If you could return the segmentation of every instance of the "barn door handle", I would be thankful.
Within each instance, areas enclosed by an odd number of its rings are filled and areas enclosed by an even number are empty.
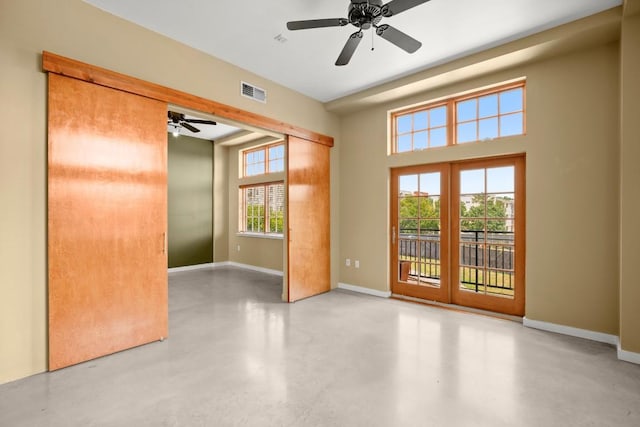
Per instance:
[[[166,232],[163,232],[162,235],[162,254],[166,254]]]

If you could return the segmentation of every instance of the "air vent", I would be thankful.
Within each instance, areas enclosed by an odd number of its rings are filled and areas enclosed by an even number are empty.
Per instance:
[[[241,95],[263,103],[266,103],[267,94],[265,90],[252,85],[245,82],[241,82]]]

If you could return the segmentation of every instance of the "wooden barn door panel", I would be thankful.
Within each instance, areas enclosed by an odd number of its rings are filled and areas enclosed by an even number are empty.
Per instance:
[[[166,250],[166,178],[167,162],[166,103],[49,73],[48,197],[49,339],[49,369],[53,370],[167,337],[168,331],[167,261]]]
[[[288,236],[288,300],[291,302],[322,293],[330,291],[330,147],[295,137],[289,136],[287,151],[288,156],[287,195],[288,206],[287,217],[289,231]]]

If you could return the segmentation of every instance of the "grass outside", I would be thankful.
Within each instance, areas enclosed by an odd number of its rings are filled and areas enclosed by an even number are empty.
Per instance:
[[[460,289],[485,294],[490,294],[510,297],[514,297],[514,271],[508,271],[487,269],[465,266],[461,266],[459,271],[461,281],[460,285]],[[439,282],[440,274],[440,259],[425,258],[406,256],[399,256],[399,262],[407,261],[411,263],[411,267],[408,273],[410,282],[418,283],[420,278],[423,282],[425,278],[434,279]]]

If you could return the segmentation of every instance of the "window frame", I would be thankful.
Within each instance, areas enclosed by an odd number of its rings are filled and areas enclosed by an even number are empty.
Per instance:
[[[270,158],[269,153],[271,148],[282,146],[286,150],[285,144],[282,140],[277,142],[268,144],[255,147],[242,151],[242,167],[241,169],[242,173],[241,178],[257,177],[260,176],[267,175],[271,173],[279,173],[284,172],[285,168],[284,161],[286,157],[286,152],[283,152],[283,169],[276,171],[271,171],[269,165],[270,167]],[[264,153],[264,172],[250,175],[247,174],[247,165],[248,167],[247,159],[248,155],[252,153],[256,153],[261,151],[265,152]]]
[[[425,104],[391,112],[390,116],[391,122],[391,155],[411,153],[422,151],[476,143],[485,141],[477,139],[473,141],[458,142],[457,127],[458,127],[457,108],[458,103],[494,94],[498,95],[502,92],[520,88],[522,89],[522,110],[505,114],[500,114],[500,110],[495,117],[499,118],[506,115],[516,114],[521,112],[523,118],[521,134],[502,136],[498,136],[489,140],[491,141],[516,136],[521,136],[526,135],[527,127],[526,100],[526,79],[523,79],[474,91],[460,95],[449,97]],[[434,147],[430,147],[428,142],[427,147],[422,149],[406,151],[398,151],[398,136],[407,134],[406,132],[401,134],[398,131],[398,118],[403,116],[433,109],[446,105],[446,145]],[[479,123],[480,118],[476,117],[474,122]],[[474,120],[469,120],[462,123],[470,123]],[[415,133],[412,126],[411,134]],[[426,130],[430,129],[428,126]]]
[[[283,180],[264,182],[240,185],[239,190],[240,194],[239,199],[240,204],[238,228],[238,234],[243,235],[263,237],[269,237],[282,238],[284,235],[284,219],[286,207],[286,200],[285,189]],[[247,217],[246,190],[250,188],[258,188],[262,187],[264,196],[263,201],[263,214],[262,218],[264,226],[264,231],[247,231]],[[282,231],[270,231],[270,215],[269,204],[268,187],[282,185]]]

